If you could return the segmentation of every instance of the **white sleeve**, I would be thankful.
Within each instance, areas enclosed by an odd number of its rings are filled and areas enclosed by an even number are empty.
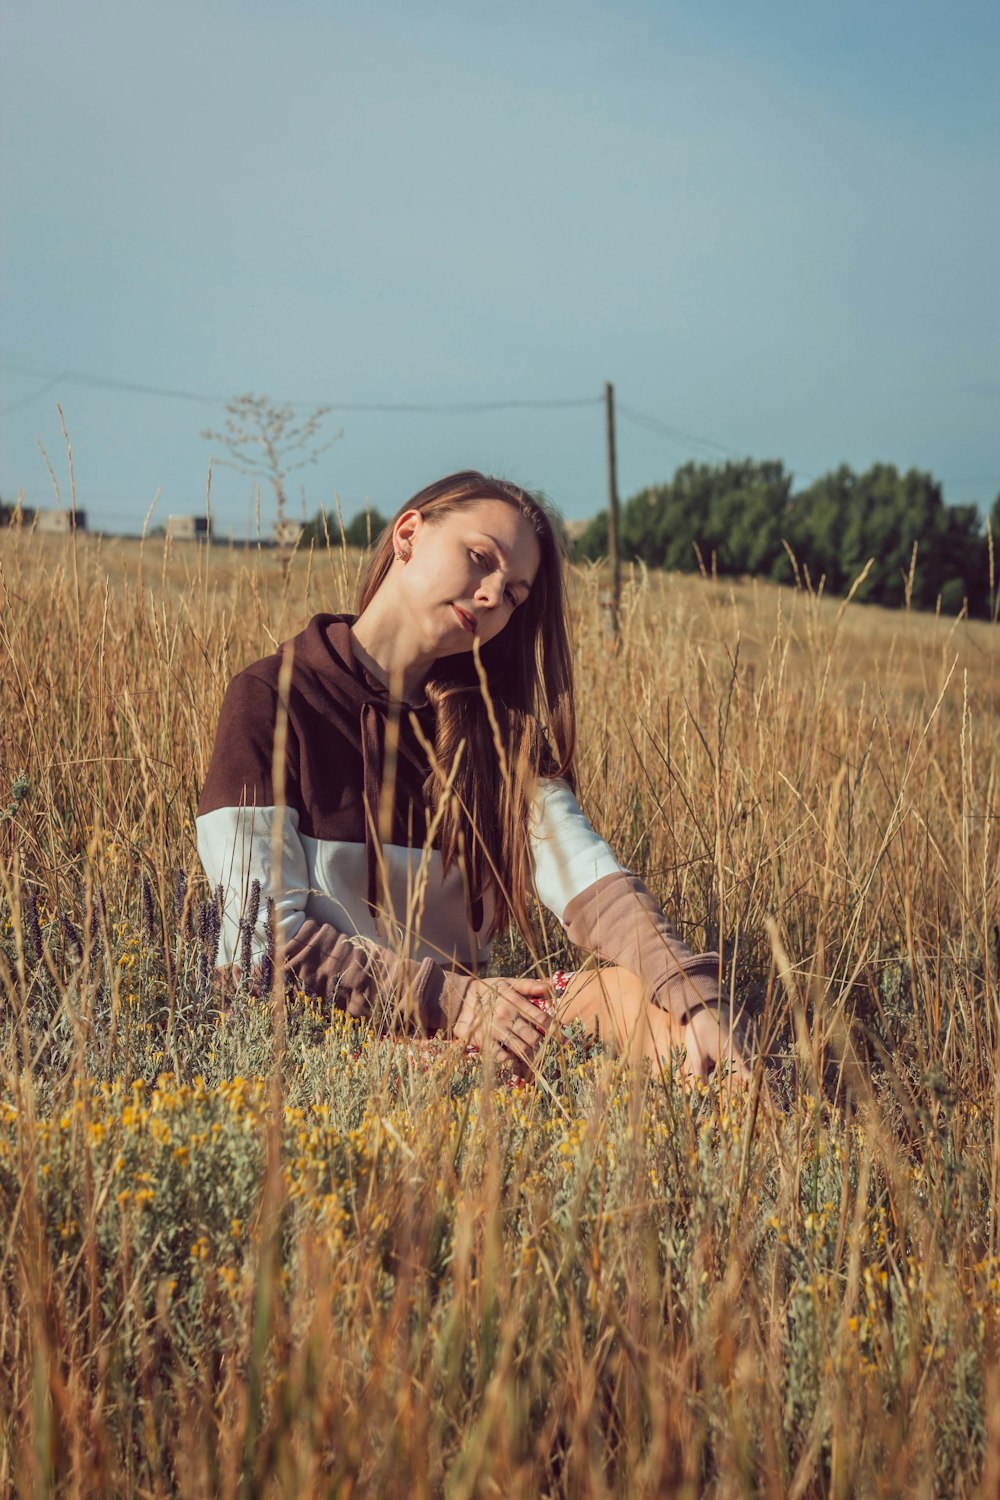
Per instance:
[[[562,923],[567,908],[572,900],[607,875],[622,872],[623,868],[606,842],[596,833],[581,809],[568,783],[560,778],[541,778],[538,783],[530,816],[529,828],[535,887],[538,898]]]
[[[252,882],[258,880],[261,894],[258,918],[252,938],[251,959],[257,963],[266,945],[265,921],[267,896],[274,898],[276,935],[286,948],[305,920],[309,890],[306,854],[298,834],[299,813],[295,808],[259,807],[222,807],[196,818],[197,850],[211,889],[223,888],[223,916],[218,962],[231,964],[239,959],[241,921],[249,905]],[[279,859],[275,860],[274,829],[279,816],[283,818]]]
[[[452,1026],[460,1011],[473,976],[445,970],[430,958],[411,960],[368,938],[343,931],[306,913],[309,891],[307,857],[298,833],[299,816],[296,809],[223,807],[197,817],[198,852],[212,888],[222,887],[224,902],[218,966],[240,963],[240,925],[251,899],[252,883],[259,880],[261,897],[251,944],[251,966],[258,964],[266,945],[266,898],[274,898],[277,947],[287,970],[306,993],[330,999],[356,1017],[379,1015],[385,1020],[430,1034]],[[274,843],[277,818],[284,813],[278,850]]]
[[[696,954],[682,942],[641,880],[623,868],[605,841],[592,829],[565,780],[541,780],[532,815],[531,838],[537,896],[559,918],[571,942],[592,952],[606,963],[620,965],[645,980],[653,1001],[683,1023],[696,1007],[718,1003],[719,954]]]

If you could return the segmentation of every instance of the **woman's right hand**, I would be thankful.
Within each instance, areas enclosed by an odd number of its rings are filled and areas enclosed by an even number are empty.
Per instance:
[[[513,1061],[518,1072],[530,1071],[534,1068],[539,1050],[552,1024],[552,985],[543,980],[494,978],[473,980],[468,987],[460,1010],[453,1024],[453,1035],[468,1044],[483,1047],[496,1046],[502,1056]]]
[[[680,1045],[685,1049],[680,1071],[682,1076],[707,1081],[718,1066],[728,1069],[730,1077],[749,1084],[752,1075],[739,1041],[719,1005],[704,1004],[691,1011],[686,1023],[680,1029]]]

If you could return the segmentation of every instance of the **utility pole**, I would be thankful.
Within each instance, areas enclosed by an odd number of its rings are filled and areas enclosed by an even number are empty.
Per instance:
[[[619,504],[617,484],[614,398],[614,388],[612,382],[605,382],[605,395],[608,469],[608,551],[611,573],[610,622],[612,635],[617,638],[619,626],[620,584],[619,523]]]

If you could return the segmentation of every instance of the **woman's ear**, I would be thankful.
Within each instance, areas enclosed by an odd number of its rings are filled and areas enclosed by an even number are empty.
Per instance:
[[[411,552],[414,539],[424,523],[424,518],[421,512],[417,510],[410,510],[403,513],[397,520],[393,530],[393,541],[394,551],[397,557],[403,560],[407,560]]]

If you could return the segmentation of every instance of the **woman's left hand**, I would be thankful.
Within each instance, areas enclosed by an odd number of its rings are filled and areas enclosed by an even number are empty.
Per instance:
[[[530,1071],[534,1064],[536,1054],[552,1024],[552,985],[545,981],[527,978],[476,979],[468,986],[464,1002],[452,1028],[455,1037],[475,1046],[495,1045],[504,1056],[514,1063],[516,1072]]]

